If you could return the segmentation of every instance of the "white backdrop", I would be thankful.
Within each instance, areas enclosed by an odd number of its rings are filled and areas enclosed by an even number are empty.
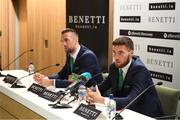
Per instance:
[[[151,72],[151,76],[153,77],[154,82],[162,81],[163,85],[175,88],[180,90],[180,50],[180,0],[115,0],[114,5],[114,39],[118,37],[123,35],[128,36],[134,41],[135,45],[135,55],[140,56],[144,63]],[[179,113],[180,115],[180,104],[179,106]]]

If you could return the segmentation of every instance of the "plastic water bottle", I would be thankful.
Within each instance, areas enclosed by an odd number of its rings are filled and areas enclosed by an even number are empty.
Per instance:
[[[32,62],[31,61],[28,67],[28,69],[29,75],[34,74],[35,70],[35,68]]]
[[[78,92],[78,101],[79,105],[80,103],[84,103],[85,105],[86,101],[86,88],[82,83],[79,87]]]
[[[113,99],[113,94],[110,94],[109,99],[109,103],[107,105],[107,119],[113,120],[111,119],[114,118],[114,117],[116,113],[116,103]]]

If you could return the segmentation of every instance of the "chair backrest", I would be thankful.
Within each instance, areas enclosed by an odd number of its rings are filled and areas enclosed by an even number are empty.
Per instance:
[[[178,102],[178,101],[180,98],[180,91],[176,89],[168,87],[162,86],[156,86],[156,89],[158,94],[163,108],[165,113],[165,115],[175,115],[176,113]]]

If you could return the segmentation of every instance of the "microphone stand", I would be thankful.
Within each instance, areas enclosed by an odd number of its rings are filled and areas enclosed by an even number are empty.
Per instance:
[[[38,70],[33,73],[26,75],[20,78],[15,80],[12,85],[11,88],[25,88],[25,86],[17,85],[18,81],[24,78],[34,74],[41,71],[54,66],[59,66],[61,64],[52,64],[54,65],[50,65],[41,69]]]
[[[0,69],[1,72],[0,72],[0,77],[5,77],[7,75],[4,75],[1,73],[2,71],[3,70],[7,68],[8,67],[18,59],[26,53],[29,52],[33,52],[35,50],[32,49],[28,49],[30,50],[27,50],[22,53],[8,64],[4,67],[5,68]]]
[[[0,77],[4,77],[7,76],[1,73],[2,71],[1,67],[0,69]]]
[[[74,99],[68,102],[67,104],[69,104],[75,101],[76,100],[78,100],[78,95],[79,94],[75,93]]]
[[[73,107],[68,104],[70,103],[66,104],[61,103],[61,101],[64,97],[70,93],[71,92],[68,92],[64,94],[59,100],[59,101],[54,104],[50,104],[48,105],[53,107],[51,108],[71,108]]]
[[[114,119],[117,120],[115,119],[120,120],[124,119],[123,118],[120,114],[121,113],[127,108],[131,105],[143,94],[148,90],[150,90],[148,89],[154,86],[159,85],[159,86],[163,84],[162,82],[158,82],[157,84],[153,84],[149,86],[145,89],[137,96],[134,98],[136,99],[134,99],[129,103],[118,113],[116,113],[116,114],[112,119],[112,120]]]
[[[90,82],[92,82],[90,81],[99,75],[103,74],[102,73],[103,72],[98,73],[89,79],[87,81],[86,77],[82,76],[78,79],[82,79],[78,81],[73,83],[69,86],[67,87],[65,91],[66,91],[70,90],[71,91],[63,95],[57,103],[53,104],[50,104],[48,105],[53,107],[51,108],[72,108],[69,104],[72,102],[76,100],[77,100],[78,96],[77,91],[79,85],[82,81],[86,82],[84,83],[86,87],[88,87]],[[68,103],[68,104],[64,104],[60,103],[63,98],[68,94],[71,93],[72,95],[75,94],[74,97],[74,99],[69,102]]]

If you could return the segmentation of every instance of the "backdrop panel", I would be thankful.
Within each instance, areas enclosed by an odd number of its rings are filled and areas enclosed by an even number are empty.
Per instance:
[[[150,0],[152,1],[144,0],[129,0],[127,3],[127,0],[115,0],[114,5],[114,12],[115,10],[114,19],[114,38],[118,37],[118,36],[122,35],[128,36],[132,38],[135,44],[135,54],[141,57],[144,62],[150,71],[154,81],[163,81],[164,85],[180,89],[180,64],[179,60],[180,48],[180,21],[180,4],[179,0]]]
[[[107,71],[108,65],[108,25],[109,13],[108,15],[109,9],[109,1],[107,0],[67,0],[66,3],[66,8],[67,14],[66,12],[67,27],[73,28],[77,30],[80,35],[80,42],[94,51],[98,58],[102,67],[103,71]]]

